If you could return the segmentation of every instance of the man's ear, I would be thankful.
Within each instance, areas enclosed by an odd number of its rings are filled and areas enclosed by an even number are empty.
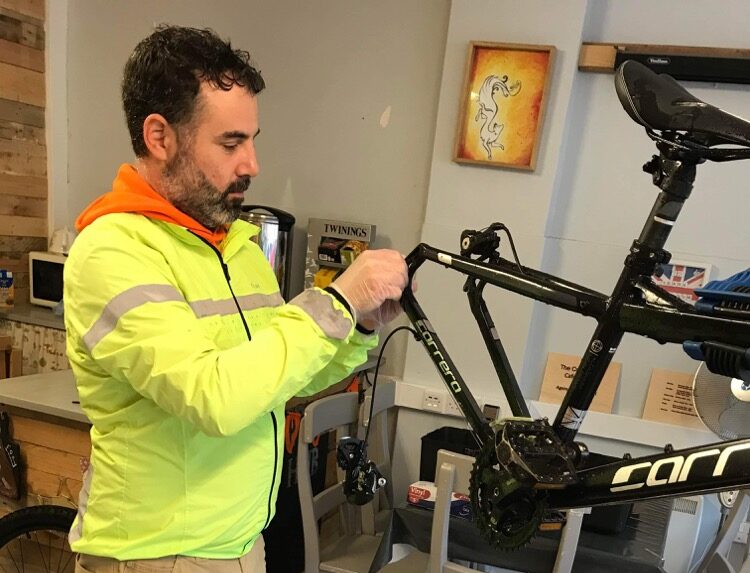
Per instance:
[[[166,161],[171,159],[176,149],[176,135],[173,129],[162,115],[154,113],[146,117],[143,126],[143,132],[144,142],[151,156],[160,161]]]

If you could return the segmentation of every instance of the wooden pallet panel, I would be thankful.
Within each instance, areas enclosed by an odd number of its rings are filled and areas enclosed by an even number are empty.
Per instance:
[[[43,21],[45,18],[45,5],[44,0],[0,0],[0,7],[37,20]]]
[[[0,120],[9,121],[26,125],[40,127],[44,127],[45,123],[45,108],[0,98]]]
[[[33,198],[10,195],[5,195],[0,202],[0,215],[46,218],[47,214],[47,200],[43,198]]]
[[[26,175],[34,177],[46,177],[46,167],[47,163],[46,152],[46,147],[31,143],[10,141],[4,139],[0,139],[0,172],[15,175]]]
[[[81,481],[82,477],[81,461],[83,457],[88,457],[88,454],[85,456],[34,444],[18,440],[18,442],[21,446],[21,456],[26,468],[38,470],[71,479]]]
[[[42,146],[46,146],[46,140],[45,129],[10,121],[0,119],[0,139],[15,141],[27,142]]]
[[[11,42],[20,44],[40,51],[45,49],[45,37],[43,20],[26,15],[20,13],[0,6],[0,39],[4,39]]]
[[[44,51],[26,46],[0,38],[0,62],[43,73],[45,72],[45,62]]]
[[[30,237],[47,237],[47,222],[45,218],[0,215],[0,232],[10,235]]]
[[[47,238],[15,236],[4,235],[0,230],[0,257],[5,258],[18,259],[30,251],[43,251],[47,249]]]
[[[6,258],[0,257],[0,269],[11,270],[14,274],[14,280],[17,273],[28,273],[28,255],[23,253],[20,257]]]
[[[91,448],[90,436],[88,430],[65,426],[14,414],[11,417],[12,434],[14,439],[28,443],[72,453],[84,457],[89,456]]]
[[[0,78],[2,78],[2,82],[0,82],[0,98],[17,101],[31,105],[42,107],[46,105],[45,92],[45,86],[44,73],[24,68],[14,65],[0,62]]]
[[[7,195],[43,199],[47,197],[47,179],[43,177],[24,175],[17,175],[5,173],[0,173],[0,196]],[[0,241],[0,254],[3,249],[1,239]]]
[[[46,161],[47,153],[46,145],[37,143],[32,141],[22,140],[16,140],[0,139],[0,154],[4,154],[12,152],[32,158],[38,158]]]
[[[68,498],[77,503],[82,485],[82,481],[67,478],[54,474],[30,468],[26,468],[26,479],[27,493],[31,496],[35,494],[42,497],[49,498],[54,498],[59,497]]]

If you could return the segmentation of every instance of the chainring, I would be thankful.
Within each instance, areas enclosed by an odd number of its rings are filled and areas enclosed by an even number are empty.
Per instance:
[[[480,531],[487,540],[500,549],[509,550],[520,548],[533,538],[542,523],[547,505],[546,494],[522,483],[497,462],[495,449],[493,441],[488,441],[481,449],[472,468],[470,479],[470,498],[473,512]]]

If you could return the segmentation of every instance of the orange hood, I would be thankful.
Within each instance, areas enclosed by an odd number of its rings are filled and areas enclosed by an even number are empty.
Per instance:
[[[161,195],[154,190],[148,182],[139,175],[134,166],[127,164],[122,164],[112,185],[112,190],[96,199],[80,214],[75,223],[77,231],[81,231],[101,216],[112,213],[137,213],[153,219],[157,219],[181,226],[210,242],[217,249],[227,234],[227,230],[223,228],[213,231],[205,227],[191,217],[179,210]]]

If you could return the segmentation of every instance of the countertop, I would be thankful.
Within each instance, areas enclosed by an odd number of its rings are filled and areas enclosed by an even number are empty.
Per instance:
[[[79,400],[72,369],[40,374],[35,374],[0,380],[0,404],[11,406],[34,412],[38,412],[65,419],[86,423],[91,423],[80,408]]]
[[[61,330],[65,329],[63,317],[54,314],[51,308],[34,305],[27,302],[17,302],[12,308],[0,308],[0,319],[3,319],[36,325]]]
[[[16,407],[65,419],[90,424],[90,422],[80,407],[78,395],[72,370],[62,370],[60,371],[29,375],[0,380],[0,404]],[[357,372],[374,367],[375,359],[371,359],[357,369]]]

